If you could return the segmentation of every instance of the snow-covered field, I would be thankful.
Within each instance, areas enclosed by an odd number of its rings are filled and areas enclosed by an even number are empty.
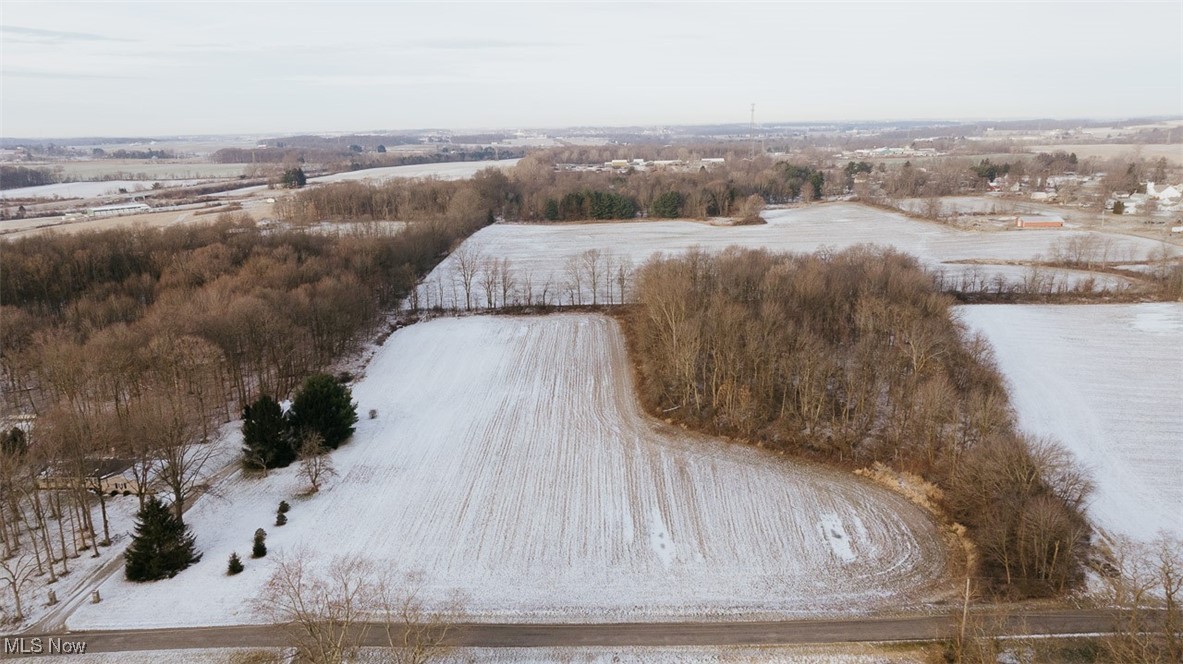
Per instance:
[[[320,184],[350,181],[360,181],[376,184],[399,178],[420,178],[433,177],[443,180],[456,180],[470,178],[481,170],[491,167],[508,168],[515,166],[519,159],[495,160],[422,164],[366,169],[310,178],[307,184]],[[265,184],[220,192],[212,195],[221,198],[232,198],[260,194],[271,191]]]
[[[1063,230],[969,231],[914,219],[862,205],[843,203],[764,212],[768,224],[751,226],[716,226],[689,221],[658,221],[580,224],[497,224],[481,230],[464,243],[471,252],[490,258],[508,258],[519,284],[529,275],[537,295],[548,281],[552,300],[568,280],[567,263],[591,248],[638,266],[655,253],[679,253],[696,246],[713,252],[732,245],[781,251],[811,252],[826,246],[837,249],[868,243],[893,246],[918,257],[925,265],[954,274],[970,269],[960,265],[942,265],[945,261],[1020,261],[1049,256],[1058,244],[1091,232]],[[422,285],[420,299],[425,306],[436,303],[442,293],[445,306],[450,306],[457,267],[456,253],[437,267]],[[1110,242],[1110,260],[1141,260],[1161,242],[1128,236],[1096,234],[1102,242]],[[1012,283],[1023,279],[1022,267],[981,265],[973,267],[990,279],[999,272]],[[1063,282],[1080,277],[1068,270],[1041,270]],[[1122,277],[1097,277],[1100,284],[1124,284]]]
[[[1066,219],[1072,216],[1072,212],[1066,212],[1063,208],[1027,201],[990,196],[950,196],[939,198],[941,215],[958,214],[994,215],[1039,214],[1058,215]],[[898,200],[898,208],[916,214],[923,214],[929,212],[930,198],[908,198]]]
[[[415,572],[428,605],[450,604],[458,597],[473,619],[556,620],[745,616],[749,617],[861,612],[916,605],[944,595],[945,547],[932,520],[904,498],[846,473],[789,461],[756,449],[695,435],[652,421],[639,410],[620,331],[612,319],[585,314],[540,317],[477,317],[440,319],[403,328],[388,338],[353,389],[362,417],[353,440],[332,455],[340,475],[313,498],[296,498],[304,486],[291,468],[256,479],[233,477],[187,513],[205,558],[170,581],[133,585],[116,576],[102,586],[103,603],[83,605],[67,622],[71,629],[224,624],[263,621],[250,608],[282,552],[300,549],[320,563],[342,554],[365,554],[392,572]],[[253,531],[265,527],[271,554],[261,561],[248,558]],[[242,554],[247,571],[232,578],[224,574],[230,551]],[[287,526],[272,526],[279,500],[293,503]]]
[[[10,199],[27,198],[89,198],[120,194],[120,188],[129,194],[150,191],[156,181],[148,180],[112,180],[99,182],[72,182],[11,189],[0,191],[0,198]],[[204,181],[196,179],[174,180],[163,179],[158,181],[162,187],[188,186]]]
[[[1009,383],[1021,427],[1032,435],[1053,437],[1066,445],[1089,470],[1098,487],[1088,510],[1098,525],[1112,533],[1144,540],[1152,539],[1160,528],[1183,537],[1183,392],[1183,303],[1149,303],[1129,305],[1073,305],[1069,306],[983,305],[959,307],[960,315],[970,328],[983,333],[995,348],[998,364]]]
[[[309,179],[309,183],[326,183],[350,181],[364,181],[372,183],[379,183],[398,178],[410,178],[433,177],[444,180],[456,180],[470,178],[478,172],[488,167],[509,168],[517,164],[518,159],[434,163],[375,168],[340,173]]]

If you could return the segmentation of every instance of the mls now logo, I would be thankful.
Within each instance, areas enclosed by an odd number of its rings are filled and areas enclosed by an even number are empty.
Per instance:
[[[46,638],[38,637],[18,637],[14,638],[4,637],[3,653],[7,655],[71,654],[85,654],[87,644],[82,641],[67,641],[59,637],[50,637]]]

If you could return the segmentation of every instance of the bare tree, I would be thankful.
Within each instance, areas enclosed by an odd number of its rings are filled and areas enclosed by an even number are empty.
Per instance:
[[[322,435],[315,432],[309,432],[304,435],[301,443],[299,453],[299,473],[310,485],[309,493],[316,493],[327,478],[337,474],[330,457],[324,448]]]
[[[425,664],[447,653],[446,638],[458,611],[428,612],[420,600],[417,580],[410,575],[403,579],[402,586],[391,582],[391,575],[372,562],[355,555],[334,559],[320,571],[318,561],[303,550],[293,554],[277,556],[278,566],[255,604],[256,610],[276,622],[288,625],[292,641],[301,659],[322,664],[337,664],[355,657],[375,622],[381,622],[386,634],[387,648],[382,659],[400,664]]]
[[[498,271],[498,259],[494,258],[486,258],[480,262],[480,284],[485,293],[487,309],[492,309],[497,306],[496,295],[497,295]]]
[[[501,301],[501,307],[511,306],[510,297],[514,292],[516,288],[516,282],[510,259],[502,258],[497,261],[497,268],[498,284],[500,289]],[[518,298],[514,296],[515,302]]]
[[[447,642],[448,635],[459,614],[456,609],[439,612],[428,612],[419,598],[419,584],[415,575],[406,575],[401,589],[383,580],[379,589],[391,660],[397,664],[425,664],[447,654],[451,649]]]
[[[1162,533],[1153,543],[1140,543],[1125,539],[1118,539],[1112,547],[1111,566],[1106,577],[1106,591],[1101,599],[1104,603],[1122,610],[1111,635],[1103,640],[1106,653],[1115,664],[1147,663],[1151,664],[1183,661],[1183,607],[1179,604],[1183,594],[1183,540]]]
[[[472,310],[472,299],[473,283],[483,261],[479,252],[473,249],[469,243],[464,243],[453,254],[455,275],[459,280],[463,289],[465,298],[465,310]]]
[[[568,291],[571,305],[582,305],[582,281],[583,273],[581,257],[573,256],[568,259],[565,265],[565,271],[567,278],[565,285]]]
[[[29,554],[21,554],[13,558],[0,559],[0,581],[4,581],[12,592],[15,604],[15,617],[19,622],[23,617],[23,610],[21,598],[21,589],[31,581],[37,569],[37,564]]]
[[[376,600],[376,590],[372,578],[375,572],[372,565],[358,557],[341,558],[332,562],[323,575],[314,572],[314,564],[305,553],[277,556],[277,567],[254,605],[256,610],[278,623],[286,624],[300,660],[324,664],[339,664],[354,657],[363,642],[367,626],[363,619],[363,612]]]
[[[593,306],[598,304],[599,286],[601,278],[605,270],[602,264],[602,255],[600,251],[596,249],[588,249],[579,256],[580,265],[577,267],[582,270],[590,283]]]

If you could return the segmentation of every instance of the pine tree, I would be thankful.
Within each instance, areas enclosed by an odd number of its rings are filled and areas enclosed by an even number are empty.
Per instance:
[[[351,402],[351,393],[348,387],[327,374],[316,374],[306,379],[300,391],[294,399],[291,410],[291,422],[293,428],[300,436],[311,432],[320,434],[325,447],[335,449],[353,434],[355,424],[358,420],[356,402]]]
[[[283,413],[280,405],[268,395],[262,395],[255,402],[244,409],[243,422],[243,463],[250,468],[279,468],[289,466],[296,458],[297,453],[288,420]]]
[[[170,508],[166,506],[155,496],[150,496],[138,514],[133,539],[125,555],[125,573],[128,580],[137,582],[170,578],[201,559],[201,554],[196,552],[195,539],[189,530],[176,516]]]
[[[290,505],[285,500],[281,500],[278,506],[277,512],[280,513],[285,514],[290,511]]]
[[[255,531],[252,549],[252,558],[260,558],[266,556],[267,550],[265,543],[266,533],[264,529],[260,528]]]
[[[290,168],[285,170],[282,176],[281,181],[282,186],[286,188],[300,188],[306,185],[307,178],[302,168]]]
[[[229,558],[228,562],[227,575],[232,576],[242,572],[244,570],[244,566],[236,552],[232,552]]]
[[[287,518],[285,514],[281,512],[276,514],[275,526],[282,526],[287,524]]]

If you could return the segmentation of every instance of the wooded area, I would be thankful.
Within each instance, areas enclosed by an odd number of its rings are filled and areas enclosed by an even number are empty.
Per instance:
[[[708,432],[738,437],[791,453],[860,467],[877,462],[921,475],[944,491],[943,505],[951,519],[966,526],[980,558],[980,573],[997,589],[1021,596],[1051,595],[1080,583],[1090,531],[1082,509],[1091,485],[1062,449],[1049,442],[1025,440],[1017,433],[1005,389],[984,340],[970,337],[951,317],[951,298],[936,291],[932,280],[911,257],[890,249],[858,247],[840,252],[797,255],[732,249],[715,256],[693,251],[679,258],[655,258],[637,272],[635,288],[636,308],[625,318],[640,378],[640,393],[650,412]]]
[[[261,394],[287,395],[305,378],[356,347],[448,251],[487,220],[484,214],[429,218],[392,233],[321,234],[261,227],[242,213],[223,215],[215,223],[38,236],[7,243],[0,292],[2,327],[0,346],[6,411],[37,416],[30,429],[0,451],[0,541],[5,559],[27,559],[36,574],[67,573],[70,559],[93,547],[111,543],[106,511],[105,459],[130,461],[128,489],[142,501],[159,492],[167,496],[177,519],[183,522],[183,506],[197,491],[209,464],[219,424],[237,418],[241,408]],[[97,499],[103,519],[92,518],[91,506]]]

